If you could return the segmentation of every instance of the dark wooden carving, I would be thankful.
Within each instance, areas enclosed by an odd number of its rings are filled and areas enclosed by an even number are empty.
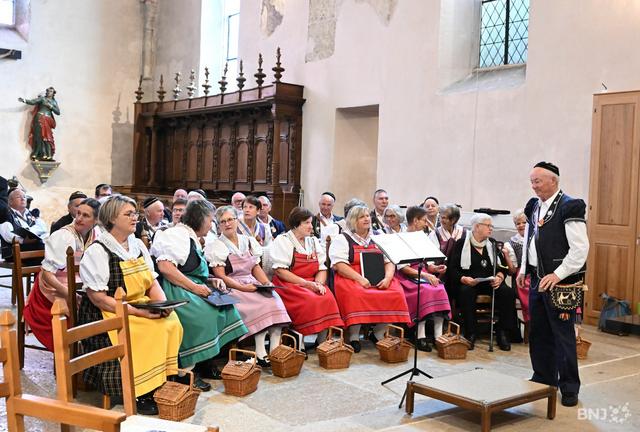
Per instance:
[[[238,92],[224,94],[224,99],[219,95],[209,95],[197,98],[162,101],[135,104],[135,127],[133,157],[133,185],[119,187],[121,192],[130,194],[138,199],[148,195],[155,195],[169,199],[176,188],[194,189],[200,188],[206,191],[212,201],[218,205],[229,203],[231,195],[236,191],[267,195],[272,200],[274,216],[282,220],[298,202],[300,190],[300,171],[303,86],[279,82],[259,88],[243,89],[242,95]]]

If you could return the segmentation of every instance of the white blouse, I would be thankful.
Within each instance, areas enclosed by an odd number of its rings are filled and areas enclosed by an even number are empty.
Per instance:
[[[336,238],[332,240],[329,250],[329,256],[332,268],[338,263],[345,263],[350,265],[349,258],[349,243],[346,237],[348,234],[355,242],[355,243],[361,246],[368,246],[371,242],[371,236],[364,239],[346,230],[340,235],[336,236]],[[384,260],[385,263],[390,262],[385,255]]]
[[[270,255],[273,262],[273,269],[282,268],[289,269],[293,258],[294,251],[302,254],[311,255],[315,250],[319,264],[319,270],[327,270],[325,263],[326,257],[325,247],[321,246],[319,241],[316,237],[312,236],[305,237],[304,241],[304,245],[300,243],[292,232],[288,231],[286,234],[276,237],[270,247]]]
[[[42,264],[42,270],[55,273],[66,268],[66,251],[69,246],[76,252],[81,251],[85,248],[81,238],[75,236],[72,232],[65,228],[63,228],[56,231],[47,238],[45,242],[45,255]],[[100,236],[100,231],[96,226],[94,229],[94,235],[96,239]]]
[[[228,255],[232,253],[239,255],[244,254],[249,248],[249,243],[251,243],[252,254],[258,258],[256,263],[260,263],[260,259],[264,251],[255,238],[239,234],[238,235],[238,247],[223,235],[213,241],[210,241],[205,244],[204,254],[208,263],[213,267],[225,266]]]
[[[179,222],[178,224],[163,231],[158,231],[150,249],[150,254],[156,258],[156,261],[168,261],[177,266],[185,264],[189,256],[190,250],[190,239],[193,239],[197,248],[201,250],[200,242],[195,232],[189,227]]]
[[[85,287],[89,288],[95,291],[107,291],[110,277],[109,264],[109,255],[101,245],[93,243],[85,252],[80,263],[80,277]],[[128,237],[128,251],[109,233],[103,233],[99,241],[105,245],[108,249],[119,257],[124,260],[137,259],[141,253],[155,280],[158,275],[154,270],[154,266],[149,253],[142,240],[138,239],[132,234]]]

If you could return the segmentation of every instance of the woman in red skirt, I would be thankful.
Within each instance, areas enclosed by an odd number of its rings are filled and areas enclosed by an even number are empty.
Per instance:
[[[318,344],[326,339],[327,328],[331,326],[344,326],[335,298],[326,285],[327,271],[325,263],[326,254],[318,239],[313,236],[312,214],[308,209],[297,207],[291,211],[288,220],[290,229],[287,233],[276,238],[271,247],[271,257],[275,274],[273,278],[273,284],[281,288],[275,288],[283,301],[293,324],[295,330],[304,335],[318,334]]]
[[[374,324],[373,340],[383,339],[386,323],[410,323],[407,305],[402,287],[395,277],[395,265],[385,258],[385,277],[377,285],[373,285],[361,275],[360,262],[361,253],[382,253],[371,240],[371,217],[367,206],[358,205],[351,208],[346,218],[346,229],[332,241],[329,252],[332,268],[336,273],[334,281],[335,296],[345,325],[349,327],[349,342],[356,352],[360,351],[359,335],[361,324]]]
[[[45,255],[42,265],[41,271],[35,281],[24,308],[24,318],[29,327],[36,337],[49,351],[53,352],[52,320],[51,309],[55,298],[67,299],[66,251],[69,246],[75,251],[77,263],[87,247],[96,239],[99,231],[96,225],[100,203],[94,199],[86,198],[78,207],[76,216],[73,222],[54,232],[45,242]]]

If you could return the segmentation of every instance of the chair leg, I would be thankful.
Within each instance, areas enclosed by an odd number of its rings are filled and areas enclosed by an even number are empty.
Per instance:
[[[21,371],[24,367],[25,347],[25,324],[21,319],[17,324],[18,351],[19,357],[19,365]]]
[[[111,400],[109,395],[105,394],[103,394],[103,409],[111,410]]]
[[[17,298],[16,289],[17,283],[15,272],[12,271],[12,278],[11,297],[11,302],[14,307],[16,304]]]

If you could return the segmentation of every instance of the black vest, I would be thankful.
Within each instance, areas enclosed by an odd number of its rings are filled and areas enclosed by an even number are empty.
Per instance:
[[[583,200],[572,198],[560,192],[561,196],[556,206],[552,205],[546,215],[538,215],[539,199],[535,198],[530,199],[525,208],[525,214],[527,218],[528,228],[526,235],[528,242],[535,241],[538,262],[537,271],[539,278],[556,271],[570,249],[565,230],[565,224],[570,221],[585,222],[585,210],[586,206]],[[580,270],[564,279],[561,283],[573,283],[583,279],[586,267],[586,263]],[[535,236],[535,228],[537,224],[539,233]],[[539,226],[539,220],[544,218],[544,223]]]
[[[1,254],[3,259],[13,261],[13,247],[11,242],[7,242],[0,235]],[[10,209],[7,210],[7,221],[12,224],[14,232],[23,226],[18,221],[14,212]],[[40,250],[44,248],[44,244],[41,240],[36,243],[25,245],[21,245],[21,251],[34,250]],[[27,210],[25,211],[27,223],[30,227],[34,225],[36,221],[32,214]]]

